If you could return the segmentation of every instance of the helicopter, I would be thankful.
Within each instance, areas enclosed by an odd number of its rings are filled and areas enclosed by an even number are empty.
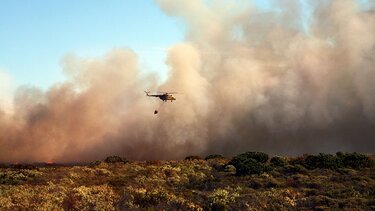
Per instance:
[[[160,92],[163,94],[148,94],[150,93],[149,91],[145,91],[146,95],[150,97],[157,97],[161,99],[162,101],[166,102],[170,100],[172,103],[174,99],[175,100],[177,99],[171,95],[173,94],[176,94],[176,92],[169,92],[171,93],[165,92]]]

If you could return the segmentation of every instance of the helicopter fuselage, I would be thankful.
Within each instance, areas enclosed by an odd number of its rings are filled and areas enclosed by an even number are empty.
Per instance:
[[[145,90],[146,95],[150,97],[157,97],[161,99],[163,101],[165,102],[168,101],[174,102],[172,101],[177,99],[171,95],[172,94],[166,93],[158,95],[150,95],[148,91],[147,93]]]
[[[161,95],[157,96],[162,100],[165,101],[169,101],[170,99],[171,103],[174,99],[175,100],[177,99],[172,96],[173,95],[163,94],[165,95]]]

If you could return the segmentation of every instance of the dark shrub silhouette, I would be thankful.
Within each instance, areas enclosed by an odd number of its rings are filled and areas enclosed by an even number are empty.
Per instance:
[[[251,158],[258,162],[262,163],[266,163],[267,162],[269,158],[268,154],[261,152],[246,152],[241,154],[236,156],[236,157],[239,156],[243,156],[249,158]]]
[[[10,166],[14,169],[27,169],[31,170],[33,169],[37,169],[37,167],[32,164],[13,164]]]
[[[373,167],[374,165],[374,160],[372,160],[369,156],[362,154],[354,152],[355,153],[346,153],[338,152],[337,154],[336,152],[337,159],[342,163],[343,167],[350,168],[358,169],[362,168],[366,168]]]
[[[307,173],[307,169],[303,166],[298,164],[293,165],[289,165],[289,164],[285,166],[284,165],[282,172],[287,175],[294,174],[305,174]]]
[[[289,158],[288,160],[288,164],[293,165],[304,165],[305,156],[306,158],[308,155],[304,155],[304,156],[301,156],[293,158]]]
[[[264,164],[268,159],[268,155],[264,153],[258,152],[248,152],[237,155],[227,164],[229,165],[233,165],[236,169],[236,175],[241,176],[245,175],[258,174],[263,173],[265,170],[265,164]]]
[[[305,157],[304,162],[304,166],[310,169],[320,168],[323,169],[337,169],[345,167],[346,168],[352,168],[356,169],[367,168],[374,166],[374,160],[372,160],[369,156],[362,154],[354,152],[355,153],[345,153],[339,152],[335,155],[321,153],[317,155],[309,155]]]
[[[304,162],[304,166],[309,169],[321,168],[322,169],[337,169],[342,167],[343,165],[340,159],[339,159],[335,156],[331,154],[328,154],[320,153],[317,155],[309,155],[305,158]]]
[[[109,163],[127,163],[128,161],[126,158],[118,156],[111,156],[107,157],[104,161],[104,162]]]
[[[285,158],[277,156],[273,157],[272,157],[270,161],[273,166],[282,167],[286,166],[288,164]]]

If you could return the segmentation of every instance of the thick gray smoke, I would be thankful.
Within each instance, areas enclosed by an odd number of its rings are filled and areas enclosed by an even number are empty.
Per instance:
[[[375,12],[361,9],[355,0],[307,0],[314,13],[308,22],[301,18],[306,14],[299,0],[280,0],[273,6],[278,10],[265,12],[244,1],[205,0],[156,0],[162,10],[169,15],[179,18],[186,26],[186,42],[171,47],[167,61],[170,68],[170,77],[159,87],[154,75],[142,76],[139,72],[136,55],[130,50],[117,49],[100,59],[86,60],[70,56],[66,57],[62,63],[69,80],[55,85],[47,93],[31,87],[19,88],[14,98],[13,112],[0,112],[0,161],[20,162],[25,161],[52,161],[56,162],[87,161],[115,154],[134,159],[176,159],[192,154],[203,155],[213,153],[231,155],[244,151],[264,151],[272,154],[293,155],[305,153],[347,151],[375,152]],[[177,101],[164,103],[154,98],[148,98],[144,95],[143,90],[177,91],[183,94],[176,95]],[[159,115],[152,114],[155,109],[159,109]]]

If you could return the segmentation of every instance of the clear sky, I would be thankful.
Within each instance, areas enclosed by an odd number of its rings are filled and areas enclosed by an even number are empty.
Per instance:
[[[11,75],[14,86],[25,84],[34,85],[42,88],[46,88],[55,82],[64,79],[60,64],[60,60],[67,54],[72,53],[82,57],[94,57],[102,55],[114,48],[128,47],[132,49],[138,54],[142,70],[165,73],[167,68],[164,63],[167,54],[164,49],[184,40],[184,27],[177,19],[169,17],[162,12],[153,0],[32,0],[0,0],[0,70]],[[266,9],[270,7],[269,0],[256,0],[256,4],[261,8]],[[358,0],[365,3],[369,0]]]
[[[164,64],[165,56],[163,49],[183,40],[183,27],[177,20],[165,15],[152,0],[112,0],[108,1],[96,0],[68,0],[60,1],[38,0],[0,0],[0,70],[4,71],[11,75],[15,84],[28,84],[46,88],[55,82],[63,80],[63,74],[60,65],[60,61],[67,53],[73,53],[82,57],[94,57],[102,55],[114,48],[128,47],[134,50],[139,56],[142,70],[161,71],[166,68]]]

